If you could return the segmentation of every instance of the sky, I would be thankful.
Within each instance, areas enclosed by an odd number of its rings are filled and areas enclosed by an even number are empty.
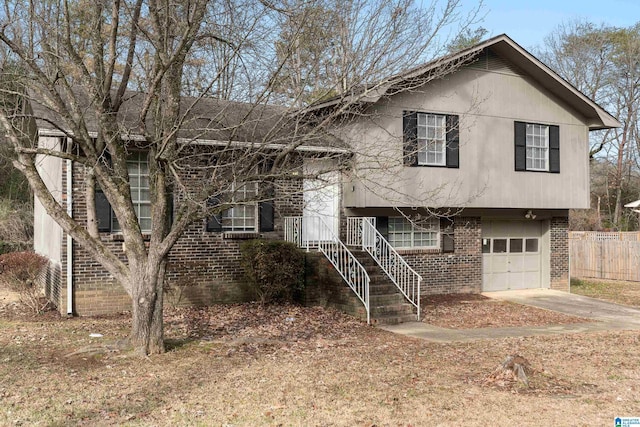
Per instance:
[[[610,26],[627,27],[640,22],[640,0],[533,0],[484,0],[484,9],[485,19],[478,24],[488,30],[487,38],[505,33],[520,45],[529,50],[542,45],[545,37],[561,24],[579,19],[585,19],[596,24],[603,23]],[[471,10],[478,2],[471,0],[463,0],[464,7]]]

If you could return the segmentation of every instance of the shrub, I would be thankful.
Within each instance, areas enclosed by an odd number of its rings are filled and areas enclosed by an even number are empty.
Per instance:
[[[17,246],[30,246],[33,238],[33,212],[31,204],[22,203],[5,199],[0,199],[0,242],[4,242],[7,244],[13,244]]]
[[[242,262],[245,272],[245,276],[251,290],[262,304],[279,301],[284,302],[291,302],[301,299],[304,283],[304,254],[293,244],[288,242],[271,240],[252,240],[244,242],[241,246]]]
[[[45,309],[48,304],[44,298],[41,290],[38,284],[38,279],[47,263],[47,259],[39,255],[32,252],[14,252],[0,255],[0,285],[8,288],[18,293],[19,300],[22,305],[35,313],[39,313]]]

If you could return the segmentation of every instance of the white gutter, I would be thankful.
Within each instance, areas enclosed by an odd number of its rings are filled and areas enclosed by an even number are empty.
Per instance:
[[[73,315],[73,241],[70,235],[67,232],[66,247],[66,274],[67,296],[67,315]],[[71,160],[66,160],[66,204],[67,214],[72,217],[73,196],[72,179],[72,170],[73,164]],[[71,140],[68,140],[68,148],[70,145]]]

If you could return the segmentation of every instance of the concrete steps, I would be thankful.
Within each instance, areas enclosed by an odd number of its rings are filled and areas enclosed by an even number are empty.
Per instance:
[[[370,311],[372,323],[388,325],[396,324],[416,320],[416,311],[414,306],[408,302],[392,281],[388,277],[366,251],[358,250],[352,250],[353,253],[366,270],[370,277],[369,295],[370,297]]]

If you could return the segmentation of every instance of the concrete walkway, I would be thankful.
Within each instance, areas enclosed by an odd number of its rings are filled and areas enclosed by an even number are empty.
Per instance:
[[[531,289],[483,293],[487,297],[535,307],[593,320],[588,322],[571,324],[528,327],[485,328],[456,330],[437,327],[421,322],[410,322],[397,325],[382,326],[381,328],[392,332],[436,342],[456,342],[524,336],[547,335],[616,330],[640,330],[640,310],[629,307],[564,292],[545,289]]]

